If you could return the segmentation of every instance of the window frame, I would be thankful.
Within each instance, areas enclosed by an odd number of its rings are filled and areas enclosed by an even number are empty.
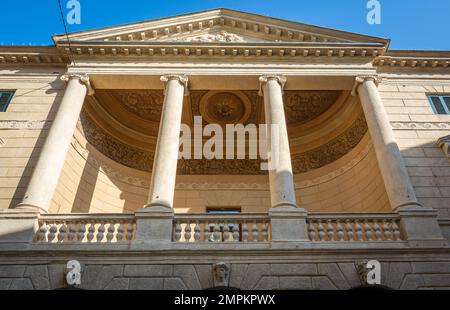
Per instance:
[[[0,105],[0,113],[2,113],[7,112],[8,108],[10,105],[12,101],[16,91],[14,90],[10,90],[0,89],[0,97],[1,97],[3,93],[10,93],[10,96],[5,106],[4,107]]]
[[[439,95],[433,94],[429,94],[428,93],[427,98],[430,104],[435,115],[450,115],[450,110],[444,100],[444,98],[450,98],[450,94],[445,94]],[[438,98],[442,108],[443,108],[446,113],[444,114],[438,113],[435,104],[432,99],[434,97]]]

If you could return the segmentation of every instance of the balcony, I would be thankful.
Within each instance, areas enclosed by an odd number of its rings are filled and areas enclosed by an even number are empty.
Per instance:
[[[273,225],[278,225],[269,214],[248,214],[217,215],[211,214],[176,214],[171,218],[172,226],[172,232],[170,238],[165,244],[165,248],[184,249],[226,249],[230,248],[247,249],[269,249],[283,244],[286,248],[295,243],[297,248],[365,248],[402,247],[406,246],[406,237],[398,214],[392,213],[344,214],[309,214],[304,221],[304,226],[306,239],[293,237],[286,242],[273,242]],[[79,249],[92,244],[97,249],[131,249],[136,243],[145,244],[147,240],[137,240],[136,233],[139,228],[137,223],[136,216],[132,214],[109,214],[55,215],[41,215],[38,221],[38,229],[35,235],[32,246],[38,249],[47,245],[53,249],[72,245]],[[149,248],[153,248],[150,241],[148,241]],[[152,225],[151,219],[147,225]]]

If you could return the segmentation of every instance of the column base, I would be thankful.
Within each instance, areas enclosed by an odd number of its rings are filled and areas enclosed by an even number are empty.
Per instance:
[[[45,209],[35,204],[29,203],[20,203],[13,208],[15,209],[20,209],[32,211],[36,211],[40,213],[41,214],[48,214],[48,210]]]
[[[174,214],[173,209],[166,206],[154,206],[136,210],[135,214],[136,220],[136,230],[135,243],[168,243],[172,241],[173,223]]]
[[[22,209],[24,210],[7,209],[9,210],[0,211],[0,249],[22,249],[27,248],[32,241],[39,227],[38,221],[40,213],[35,210],[27,209],[29,210]]]
[[[405,235],[405,238],[410,245],[414,247],[448,247],[448,242],[443,236],[437,220],[437,211],[430,208],[422,207],[418,207],[414,205],[401,207],[398,211],[401,221],[401,226]]]
[[[271,242],[284,242],[288,241],[303,242],[309,242],[307,234],[306,220],[307,214],[306,210],[302,208],[293,207],[292,205],[279,205],[278,207],[272,207],[269,211],[269,215],[271,223],[271,229],[272,235]]]

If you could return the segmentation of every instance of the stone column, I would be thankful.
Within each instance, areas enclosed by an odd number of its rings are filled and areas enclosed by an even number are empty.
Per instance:
[[[173,222],[173,205],[176,177],[183,102],[183,98],[188,89],[188,77],[181,75],[165,75],[161,77],[161,81],[165,83],[165,95],[159,129],[156,149],[154,158],[148,202],[144,209],[140,209],[136,211],[137,230],[134,244],[138,246],[143,243],[156,243],[167,244],[172,240]]]
[[[165,95],[160,123],[157,144],[154,159],[147,207],[161,206],[160,207],[172,208],[175,188],[180,133],[183,102],[183,97],[187,90],[187,85],[188,81],[187,77],[180,75],[165,75],[160,78],[165,84]]]
[[[282,93],[286,80],[283,76],[275,76],[261,76],[259,80],[261,84],[260,95],[264,95],[265,117],[267,128],[267,148],[269,155],[272,159],[273,166],[269,168],[269,177],[271,196],[271,208],[284,207],[297,207],[294,185],[290,151],[284,108]]]
[[[271,201],[271,208],[269,212],[271,223],[272,241],[306,241],[306,211],[297,207],[289,143],[283,100],[283,89],[287,79],[283,76],[275,75],[266,75],[259,78],[260,84],[260,95],[264,95],[265,117],[267,127],[266,140],[268,155],[271,160],[269,167],[269,178]]]
[[[353,94],[357,91],[362,105],[378,162],[392,209],[397,212],[401,207],[415,206],[421,206],[416,198],[414,189],[412,185],[398,146],[396,142],[387,114],[377,88],[378,79],[374,76],[364,76],[356,78],[356,82]]]
[[[37,209],[42,213],[47,213],[60,176],[79,116],[87,93],[91,96],[93,93],[88,76],[84,74],[69,74],[62,75],[61,79],[68,83],[65,92],[42,149],[22,202],[15,208]]]
[[[443,237],[437,221],[437,212],[430,208],[422,206],[417,199],[400,151],[395,139],[391,126],[377,87],[379,80],[376,76],[362,76],[356,78],[355,84],[352,94],[358,93],[360,98],[378,162],[388,196],[392,209],[400,215],[402,229],[408,241],[411,246],[447,246],[447,242]]]

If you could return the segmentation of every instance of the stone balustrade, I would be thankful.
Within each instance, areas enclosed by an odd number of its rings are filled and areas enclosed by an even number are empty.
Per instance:
[[[265,242],[270,241],[270,221],[267,214],[240,214],[228,215],[196,214],[175,215],[174,226],[173,241],[186,243],[203,242]]]
[[[400,227],[400,218],[394,214],[310,214],[307,219],[308,236],[310,241],[315,242],[366,242],[373,241],[377,242],[396,241],[403,241],[404,237]]]
[[[64,215],[57,214],[53,215],[42,215],[39,221],[39,228],[35,237],[35,243],[124,243],[129,242],[134,239],[135,229],[135,220],[134,215],[125,215],[97,214],[75,215]]]
[[[172,241],[176,243],[254,243],[271,242],[271,220],[268,214],[253,214],[175,214],[173,222]],[[95,214],[75,215],[47,214],[40,217],[39,226],[34,239],[34,243],[46,244],[65,243],[126,243],[135,239],[136,227],[136,217],[131,214]],[[364,242],[396,242],[405,240],[400,223],[400,218],[395,214],[323,214],[308,214],[306,221],[306,228],[309,241],[314,243],[349,242],[353,243]]]

